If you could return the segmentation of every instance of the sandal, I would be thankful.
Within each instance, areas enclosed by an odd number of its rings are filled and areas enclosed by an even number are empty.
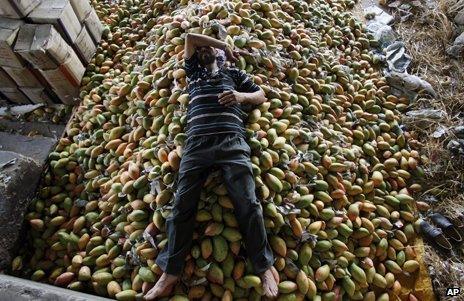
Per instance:
[[[443,234],[442,230],[431,225],[423,219],[420,223],[420,229],[422,234],[424,238],[426,238],[429,243],[435,244],[444,250],[449,251],[451,251],[452,247],[450,243],[446,237]]]
[[[455,243],[457,244],[462,242],[462,238],[457,228],[449,219],[439,213],[435,213],[431,215],[431,217],[432,221],[440,228],[444,231],[442,232]]]

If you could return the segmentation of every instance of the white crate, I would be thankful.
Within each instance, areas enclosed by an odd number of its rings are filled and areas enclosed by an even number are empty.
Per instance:
[[[53,24],[56,28],[67,41],[70,44],[74,43],[81,29],[81,25],[69,1],[70,0],[43,0],[41,4],[34,9],[27,17],[34,23],[45,24]]]
[[[0,66],[5,66],[9,67],[22,68],[24,64],[23,60],[14,53],[13,49],[13,45],[17,36],[19,30],[21,26],[24,22],[20,20],[16,20],[5,18],[0,17]]]
[[[82,24],[85,19],[85,17],[89,14],[92,9],[92,8],[89,1],[87,0],[70,0],[71,4],[78,19],[81,23]]]
[[[102,35],[104,28],[97,14],[93,8],[86,17],[84,21],[84,23],[91,36],[95,43],[96,44],[98,45],[101,40]]]
[[[51,87],[53,91],[63,103],[68,104],[75,104],[75,100],[74,98],[78,96],[80,84],[83,74],[84,76],[85,68],[79,60],[77,56],[69,56],[65,63],[62,64],[59,68],[51,70],[38,70],[47,81]]]
[[[0,88],[0,92],[9,100],[12,102],[19,104],[30,104],[30,102],[26,95],[23,94],[19,89],[15,87],[16,88]]]
[[[46,70],[55,69],[65,62],[70,53],[74,52],[72,48],[68,45],[51,24],[24,24],[20,29],[17,40],[15,44],[14,51],[20,55],[33,66],[37,69]]]
[[[53,104],[53,102],[49,96],[46,92],[44,88],[37,88],[23,87],[19,87],[19,90],[25,94],[29,99],[32,103],[38,104],[40,103]]]
[[[27,87],[42,87],[41,83],[39,81],[35,75],[27,68],[26,67],[20,68],[3,67],[4,71],[15,81],[18,86]]]
[[[0,7],[0,16],[10,18],[20,19],[26,17],[36,6],[40,4],[41,0],[2,0]]]
[[[85,26],[84,26],[81,31],[76,40],[74,44],[74,47],[79,55],[79,56],[84,64],[88,64],[95,53],[96,51],[96,47]]]
[[[14,88],[17,86],[13,79],[1,68],[0,69],[0,88]]]

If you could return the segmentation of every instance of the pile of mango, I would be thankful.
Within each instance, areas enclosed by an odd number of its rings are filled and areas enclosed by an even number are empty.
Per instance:
[[[62,139],[49,157],[49,169],[44,173],[38,193],[26,216],[30,229],[25,250],[12,261],[12,272],[38,281],[121,300],[138,300],[157,280],[162,272],[154,262],[160,250],[166,245],[165,220],[172,208],[176,179],[185,139],[186,109],[189,100],[183,63],[184,38],[186,33],[201,33],[220,38],[236,48],[247,51],[235,66],[250,74],[269,100],[250,111],[246,127],[258,197],[262,204],[269,240],[276,258],[275,267],[279,274],[279,300],[392,300],[405,295],[398,277],[414,276],[420,268],[413,245],[415,237],[415,205],[412,194],[422,189],[413,179],[422,176],[420,154],[408,146],[409,137],[400,124],[401,113],[408,105],[408,99],[391,95],[386,81],[377,70],[378,58],[370,52],[377,43],[366,31],[364,25],[348,11],[355,3],[350,0],[279,0],[275,1],[201,0],[196,1],[140,0],[101,1],[94,0],[93,4],[108,30],[84,77],[80,104]],[[251,266],[244,256],[242,238],[220,172],[213,172],[204,185],[196,219],[194,242],[187,259],[182,279],[172,292],[171,300],[261,300],[263,293],[260,278],[252,273]],[[414,295],[406,293],[408,300],[416,300]]]

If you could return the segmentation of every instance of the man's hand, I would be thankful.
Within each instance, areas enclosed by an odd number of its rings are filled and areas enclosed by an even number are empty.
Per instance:
[[[245,103],[246,104],[259,105],[267,100],[264,92],[261,88],[255,92],[240,92],[233,90],[226,91],[218,95],[218,102],[223,105],[228,106]]]
[[[238,61],[239,57],[238,52],[234,51],[229,45],[227,45],[224,50],[227,60],[234,62],[234,63]]]
[[[243,102],[244,102],[245,98],[243,93],[235,91],[229,90],[231,91],[226,91],[220,94],[219,97],[218,102],[223,105],[227,107],[235,104],[239,104]]]
[[[235,50],[230,46],[228,44],[224,50],[226,57],[228,60],[234,62],[234,63],[238,61],[240,55],[244,55],[249,54],[248,52],[241,50]]]

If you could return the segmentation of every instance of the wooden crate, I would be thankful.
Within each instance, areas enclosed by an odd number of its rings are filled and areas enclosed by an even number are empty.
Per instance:
[[[17,68],[22,68],[24,65],[24,61],[18,56],[14,53],[13,48],[14,43],[20,28],[24,23],[24,22],[20,20],[16,20],[5,18],[0,17],[0,66],[12,67]]]
[[[24,24],[19,31],[17,40],[15,44],[14,51],[26,60],[35,68],[45,70],[55,69],[65,62],[68,56],[74,53],[73,49],[71,48],[54,28],[52,24]]]
[[[69,56],[65,63],[61,64],[59,68],[51,70],[39,70],[42,76],[46,79],[52,90],[61,101],[66,104],[75,104],[75,99],[78,95],[79,91],[80,83],[85,71],[84,67],[80,61],[77,56]]]
[[[0,16],[8,18],[20,19],[26,17],[34,8],[40,4],[41,0],[2,0],[0,7]]]
[[[19,68],[3,67],[4,71],[15,81],[18,86],[27,87],[42,87],[41,83],[40,82],[34,74],[27,67]]]
[[[25,94],[29,99],[32,103],[38,104],[40,103],[51,104],[55,103],[52,100],[52,99],[44,88],[37,88],[23,87],[19,87],[19,90]]]
[[[83,64],[87,65],[90,61],[95,53],[97,48],[89,34],[85,26],[84,26],[81,31],[76,40],[73,46],[80,58],[83,63]]]
[[[100,42],[102,37],[102,35],[104,28],[97,14],[93,8],[85,18],[84,23],[92,38],[97,46]]]
[[[16,88],[0,88],[0,93],[1,93],[10,101],[14,103],[21,104],[30,104],[30,102],[26,95],[22,93],[19,89],[15,87]]]
[[[0,88],[15,88],[16,86],[16,84],[12,78],[1,68],[0,69]]]
[[[78,19],[81,23],[82,25],[86,17],[90,12],[92,9],[92,8],[89,1],[87,0],[70,0],[71,4]]]
[[[32,23],[45,24],[53,24],[63,37],[70,44],[74,43],[82,27],[69,1],[70,0],[43,0],[41,4],[34,9],[28,16]]]

